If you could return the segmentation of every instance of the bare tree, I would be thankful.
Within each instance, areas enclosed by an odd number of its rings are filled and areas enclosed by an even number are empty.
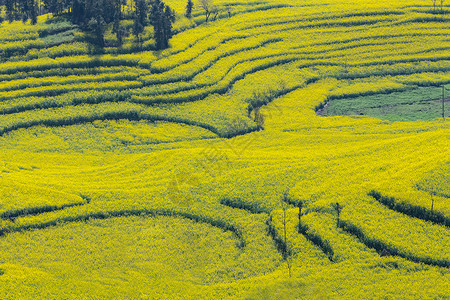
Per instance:
[[[200,6],[205,12],[206,23],[208,22],[210,15],[216,11],[216,9],[215,5],[214,5],[212,0],[200,0]]]
[[[227,13],[229,18],[231,17],[231,8],[229,5],[225,7],[227,8],[225,9]]]
[[[221,11],[221,9],[219,7],[215,6],[213,6],[211,10],[211,11],[213,15],[213,16],[212,20],[214,21],[216,20],[218,16]]]
[[[337,202],[336,203],[332,203],[332,205],[335,210],[337,214],[337,227],[339,227],[340,223],[340,214],[342,210],[343,206],[341,205]]]

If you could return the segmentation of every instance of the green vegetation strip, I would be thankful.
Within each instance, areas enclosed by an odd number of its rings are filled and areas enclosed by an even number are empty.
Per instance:
[[[287,245],[283,239],[281,238],[272,222],[272,216],[270,216],[266,223],[267,227],[267,232],[272,238],[278,251],[283,255],[283,259],[287,259],[288,257],[292,255],[292,251]]]
[[[423,207],[414,205],[408,203],[396,201],[394,197],[383,196],[378,191],[372,190],[367,194],[372,197],[376,200],[390,209],[407,215],[416,218],[431,222],[435,224],[442,225],[450,228],[450,218],[446,217],[442,213],[435,211],[429,210]]]
[[[110,120],[127,119],[133,121],[147,120],[152,121],[164,121],[201,127],[219,135],[217,129],[207,124],[198,123],[194,121],[184,120],[176,118],[141,114],[137,112],[118,112],[114,113],[106,113],[101,115],[87,116],[81,116],[69,118],[40,120],[26,121],[22,123],[18,123],[14,125],[0,129],[0,136],[12,131],[23,128],[27,128],[40,125],[52,127],[59,126],[65,126],[93,122],[99,120]],[[236,134],[244,134],[240,132]],[[224,137],[231,137],[227,135]]]
[[[343,230],[357,237],[363,244],[372,249],[374,249],[380,254],[386,251],[388,251],[390,255],[402,257],[402,258],[418,263],[424,263],[424,264],[442,267],[449,268],[450,266],[450,261],[444,260],[435,259],[426,257],[418,257],[410,253],[404,252],[395,248],[376,239],[368,236],[360,228],[348,221],[341,220],[339,223],[339,227]]]
[[[227,206],[239,209],[247,210],[248,211],[256,214],[265,213],[269,214],[270,210],[264,207],[263,207],[258,203],[249,203],[239,198],[222,198],[220,201],[221,204]]]
[[[38,207],[26,208],[22,209],[5,211],[4,213],[0,214],[0,218],[4,220],[9,220],[14,221],[16,218],[21,217],[33,215],[38,215],[43,213],[55,211],[60,210],[71,207],[80,206],[87,204],[89,202],[77,202],[79,203],[74,203],[62,205],[63,206],[47,205]]]
[[[242,31],[264,26],[284,25],[289,24],[293,24],[296,26],[294,27],[283,28],[282,31],[289,30],[296,28],[305,28],[328,27],[332,27],[341,26],[345,27],[363,25],[371,25],[379,22],[393,19],[377,19],[369,21],[352,20],[348,21],[344,21],[341,19],[348,18],[359,17],[382,16],[386,16],[403,15],[403,12],[391,11],[384,12],[370,12],[354,13],[341,15],[325,16],[310,18],[303,19],[299,18],[288,20],[269,22],[259,23],[253,24],[249,26],[245,26],[236,30]],[[313,22],[318,21],[319,22],[310,24],[298,26],[296,24],[300,22]]]
[[[321,249],[323,253],[327,256],[330,261],[333,261],[334,251],[328,241],[324,239],[319,235],[310,231],[307,225],[303,224],[299,224],[298,227],[298,232],[305,236],[305,238],[315,245]]]
[[[156,209],[136,209],[132,210],[126,210],[106,212],[97,212],[83,215],[63,217],[58,219],[37,224],[28,224],[20,226],[11,226],[0,229],[0,237],[11,232],[18,232],[27,230],[40,229],[61,225],[62,223],[73,222],[87,221],[91,219],[105,219],[124,216],[142,216],[146,215],[153,216],[175,216],[182,217],[198,222],[210,224],[210,225],[227,231],[231,231],[238,240],[237,247],[241,248],[245,247],[245,241],[241,232],[235,225],[226,222],[222,220],[214,219],[186,212],[181,212],[165,209],[158,210]]]

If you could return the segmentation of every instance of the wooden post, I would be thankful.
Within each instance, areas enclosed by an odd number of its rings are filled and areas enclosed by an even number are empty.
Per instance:
[[[443,84],[442,89],[442,116],[444,123],[445,121],[445,87]]]
[[[299,225],[299,229],[301,225],[301,222],[302,208],[303,204],[301,200],[298,202],[299,214],[298,212]]]
[[[284,233],[284,242],[285,246],[284,253],[285,257],[287,257],[287,238],[286,221],[286,208],[284,208],[283,211],[284,216],[283,217]]]

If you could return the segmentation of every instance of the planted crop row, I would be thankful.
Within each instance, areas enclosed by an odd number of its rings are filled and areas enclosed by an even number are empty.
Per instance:
[[[220,219],[215,219],[187,212],[180,212],[172,210],[162,209],[136,209],[132,210],[125,210],[105,212],[94,212],[84,215],[66,216],[52,220],[40,223],[24,224],[17,226],[11,226],[0,229],[0,237],[8,233],[29,230],[42,229],[59,225],[63,223],[86,221],[93,219],[104,219],[123,216],[143,216],[147,215],[152,216],[176,216],[186,218],[198,222],[207,223],[211,225],[233,233],[238,240],[237,246],[242,249],[245,245],[245,241],[240,230],[234,225]]]
[[[218,35],[201,41],[185,51],[169,56],[171,57],[158,60],[152,63],[152,71],[158,73],[170,70],[179,67],[182,65],[190,65],[186,68],[187,72],[192,67],[198,68],[199,61],[203,70],[219,59],[228,56],[244,51],[257,48],[269,43],[280,40],[273,35],[268,35],[251,37],[233,34],[235,35]]]
[[[279,28],[277,28],[268,32],[261,32],[259,28],[257,32],[244,32],[240,33],[232,32],[227,35],[217,35],[203,39],[198,42],[193,46],[186,49],[186,51],[178,52],[174,54],[169,57],[157,60],[152,64],[152,68],[159,72],[173,68],[183,63],[187,63],[206,51],[210,50],[215,49],[222,43],[233,39],[260,36],[264,33],[265,34],[275,34],[278,36],[283,35],[283,32],[280,32]],[[298,31],[298,29],[294,31],[300,33],[300,35],[304,35],[304,33],[302,34],[303,29]],[[285,34],[288,36],[297,36],[297,34]],[[291,31],[294,29],[289,28],[285,30]],[[305,39],[300,42],[304,43]],[[296,22],[299,20],[295,20]]]
[[[212,51],[207,51],[197,56],[192,60],[186,63],[180,65],[166,72],[159,74],[154,74],[146,76],[142,78],[147,84],[166,83],[178,81],[184,81],[192,79],[196,75],[208,69],[221,59],[229,57],[241,56],[243,52],[253,50],[256,52],[260,50],[260,48],[267,44],[279,41],[272,36],[266,37],[257,37],[249,39],[244,43],[239,40],[222,44]]]
[[[360,18],[354,18],[331,20],[326,19],[322,21],[316,22],[304,22],[299,20],[290,22],[280,21],[279,23],[268,25],[264,27],[263,31],[268,33],[275,32],[281,33],[296,30],[318,31],[318,28],[323,29],[327,29],[331,28],[334,30],[339,29],[345,31],[359,31],[370,26],[375,27],[376,25],[385,24],[389,22],[394,20],[390,17],[383,18],[377,17],[366,18],[362,17]],[[248,28],[239,29],[246,32],[256,31],[258,27]]]
[[[279,232],[280,229],[279,229],[273,224],[272,215],[268,220],[266,224],[267,226],[267,231],[268,233],[272,238],[278,251],[282,254],[284,259],[286,259],[290,256],[292,255],[292,251],[282,237],[284,235]]]
[[[103,105],[95,106],[86,105],[73,107],[65,107],[63,110],[59,109],[45,110],[33,115],[29,113],[22,113],[23,120],[15,113],[14,118],[10,119],[3,118],[3,125],[0,129],[0,137],[8,132],[23,128],[27,128],[38,125],[51,126],[65,126],[90,122],[98,120],[110,120],[125,119],[137,121],[141,120],[158,121],[165,121],[202,127],[218,135],[217,130],[213,126],[189,120],[173,117],[146,113],[141,111],[137,106],[120,104],[114,105],[108,103],[103,103]]]
[[[266,48],[263,52],[261,48],[252,52],[247,52],[247,56],[250,56],[252,60],[258,57],[265,57],[280,54],[299,54],[308,55],[312,58],[323,59],[335,57],[340,57],[342,54],[340,50],[349,49],[356,49],[358,52],[347,53],[358,59],[364,59],[374,65],[372,60],[374,55],[383,56],[383,60],[391,64],[395,62],[397,57],[389,56],[392,52],[392,44],[388,43],[380,44],[356,45],[334,50],[330,46],[330,49],[321,51],[328,54],[326,56],[320,55],[313,48],[307,52],[301,52],[297,50],[285,50],[281,45],[280,49]],[[195,60],[178,68],[173,69],[168,72],[156,75],[144,76],[143,79],[148,84],[173,82],[179,80],[189,80],[196,76],[201,77],[203,76],[211,78],[209,74],[203,75],[199,73],[205,70],[218,78],[220,70],[222,73],[229,68],[220,65],[217,63],[226,64],[224,58],[234,62],[246,60],[242,52],[239,55],[227,56],[220,60],[215,59],[205,65],[200,61]],[[437,60],[447,58],[444,56],[435,54],[431,57],[430,55],[424,54],[422,59],[433,59]],[[360,51],[362,46],[367,47],[367,50],[362,51],[366,58],[357,55]],[[412,59],[410,54],[408,59],[403,61],[414,61],[421,60],[421,58]],[[410,49],[413,45],[405,45],[404,49]],[[380,47],[379,53],[374,46],[376,45]],[[406,57],[405,53],[400,55]],[[444,54],[447,52],[443,50],[442,53]],[[424,50],[417,49],[419,52]],[[400,58],[396,61],[402,61]],[[210,80],[207,84],[211,84]]]
[[[194,79],[192,84],[186,83],[179,84],[175,83],[163,86],[165,90],[157,88],[145,88],[132,91],[132,101],[143,103],[173,102],[182,102],[199,100],[211,93],[224,93],[238,80],[249,74],[263,69],[301,59],[301,57],[293,55],[291,56],[282,56],[258,60],[253,62],[250,60],[233,67],[223,78],[218,78],[218,83],[211,85],[207,85],[215,82],[204,82]],[[432,63],[422,62],[417,65],[413,65],[402,63],[397,71],[396,65],[389,65],[388,71],[382,71],[382,69],[374,65],[373,68],[360,68],[352,66],[347,73],[342,73],[340,68],[337,72],[328,74],[328,76],[343,79],[361,80],[363,79],[372,80],[374,79],[392,82],[388,92],[405,89],[403,84],[419,84],[423,85],[436,84],[446,80],[445,74],[443,79],[429,77],[431,81],[420,80],[420,74],[429,74],[430,71],[435,72],[440,72],[449,70],[448,64],[445,60],[441,62]],[[305,68],[317,66],[339,66],[337,63],[313,62],[299,64],[299,68]],[[204,78],[213,79],[212,76],[220,76],[220,69],[218,65],[216,69],[211,69],[206,72],[199,74]],[[354,92],[354,96],[370,94],[380,91],[380,89],[373,90],[374,86],[367,92],[367,86],[361,86],[361,91]],[[330,99],[353,96],[346,91],[343,95],[337,89],[330,97]],[[223,69],[227,72],[227,68],[223,65]],[[229,63],[235,63],[230,58]],[[202,83],[194,85],[195,81]],[[169,93],[174,91],[181,91],[177,93]],[[145,95],[150,92],[156,93],[154,94]],[[390,76],[388,81],[384,78]],[[359,75],[358,72],[365,72]],[[167,93],[164,96],[160,93]],[[356,70],[355,74],[352,70]],[[208,78],[207,74],[211,74]]]
[[[6,107],[3,110],[4,113],[9,113],[17,111],[23,111],[24,107],[28,109],[32,108],[36,108],[61,106],[61,104],[51,98],[47,99],[38,99],[34,98],[26,104],[24,106],[22,100],[17,103],[7,103]],[[206,91],[200,91],[200,94],[190,93],[192,94],[187,94],[186,98],[178,98],[177,101],[192,101],[193,95],[195,100],[205,96],[211,91],[216,91],[221,92],[221,90],[215,90],[211,89]],[[100,95],[96,98],[87,96],[86,101],[94,103],[98,103],[104,101],[111,101],[113,96],[109,95],[106,96],[99,94],[96,95]],[[75,98],[68,98],[69,102],[61,102],[68,104],[75,104],[80,102],[81,97]],[[128,95],[122,94],[124,95],[118,95],[117,101],[121,101],[126,99]],[[152,101],[161,101],[161,99],[153,98]],[[225,87],[222,91],[226,91]],[[177,96],[183,96],[182,94]],[[65,101],[62,98],[61,101]],[[169,99],[170,97],[165,98]],[[198,92],[199,91],[193,91]]]
[[[334,251],[329,242],[325,239],[324,239],[319,235],[311,231],[307,225],[303,224],[299,224],[298,227],[298,232],[305,236],[308,240],[321,249],[326,256],[327,256],[330,261],[333,261]]]
[[[241,33],[232,32],[238,30],[246,30],[241,26],[246,26],[250,23],[255,22],[260,22],[263,18],[256,14],[245,15],[245,20],[241,20],[237,22],[233,19],[226,22],[225,26],[229,26],[232,30],[225,34],[218,33],[223,31],[222,27],[220,31],[216,31],[220,28],[211,27],[211,28],[194,29],[189,31],[189,36],[184,37],[184,32],[174,37],[172,42],[171,57],[163,58],[156,61],[155,62],[152,67],[157,68],[154,70],[166,70],[171,67],[173,67],[191,60],[208,49],[212,49],[213,45],[217,45],[230,39],[248,37],[264,33],[265,27],[261,27],[261,24],[254,25],[259,29],[255,33],[250,31]],[[296,23],[303,20],[303,16],[299,16],[298,14],[294,14],[289,22]],[[286,20],[286,17],[282,14],[277,18],[280,20]],[[268,33],[279,33],[279,28],[272,30]],[[279,23],[281,21],[275,21],[275,24]],[[323,17],[322,17],[322,19],[328,19]],[[271,16],[273,19],[273,13]],[[196,34],[198,30],[198,35]]]
[[[264,213],[271,213],[269,212],[271,211],[266,208],[261,206],[259,203],[255,202],[250,203],[243,200],[239,198],[223,198],[220,200],[220,204],[234,208],[246,210],[252,213],[257,213],[255,214]]]
[[[76,56],[71,56],[52,59],[47,57],[28,61],[10,62],[5,62],[0,65],[0,74],[13,74],[19,72],[44,71],[53,68],[92,68],[114,66],[137,66],[141,58],[141,55],[127,54],[114,56],[109,54],[95,57],[86,55]]]
[[[340,262],[346,260],[363,260],[373,258],[374,254],[364,246],[362,246],[352,237],[342,233],[336,226],[337,222],[336,214],[327,213],[327,209],[319,209],[315,212],[315,208],[310,208],[306,214],[302,215],[300,220],[296,216],[296,227],[297,235],[301,234],[309,241],[321,250],[326,258],[334,262]],[[294,210],[298,213],[298,208]]]
[[[341,221],[340,226],[343,230],[355,236],[363,243],[368,247],[376,250],[380,255],[384,251],[388,251],[388,255],[392,255],[399,256],[414,262],[422,263],[436,266],[450,268],[450,261],[443,259],[436,259],[428,257],[421,257],[416,255],[416,254],[397,249],[397,248],[379,240],[371,237],[364,233],[364,231],[360,228],[348,221]]]
[[[15,90],[3,92],[0,92],[0,100],[2,101],[18,97],[44,96],[45,97],[59,95],[64,93],[76,91],[93,90],[122,90],[141,87],[142,83],[138,81],[129,81],[121,80],[119,81],[93,82],[85,82],[70,84],[58,84],[47,86],[40,86],[19,90]]]
[[[398,255],[413,261],[422,262],[429,264],[450,267],[450,253],[446,250],[449,242],[448,228],[405,215],[392,210],[384,205],[368,204],[360,203],[355,206],[351,205],[347,207],[339,225],[345,230],[355,235],[367,246],[380,252],[384,249],[388,250],[391,254]]]
[[[54,107],[81,103],[84,101],[88,103],[98,103],[108,101],[126,101],[131,94],[130,92],[124,93],[118,93],[110,92],[106,93],[99,91],[90,95],[84,92],[76,93],[70,93],[65,96],[53,98],[21,98],[9,101],[3,101],[2,113],[9,113],[21,111],[28,109]],[[152,103],[171,100],[184,102],[201,99],[212,92],[216,92],[220,93],[228,90],[233,82],[242,77],[242,74],[220,89],[220,85],[197,90],[191,90],[184,93],[164,95],[165,96],[153,96],[143,103]],[[356,92],[353,94],[349,94],[348,91],[341,95],[337,91],[328,98],[333,99],[354,96],[361,96],[362,92]],[[355,76],[350,73],[343,77],[357,78],[368,78],[373,84],[373,80],[372,74]],[[400,88],[390,88],[387,90],[383,86],[383,92],[391,92]],[[379,90],[364,92],[366,94],[378,93]],[[133,101],[139,102],[139,96],[133,96]],[[310,64],[303,64],[302,68],[309,66],[316,66],[312,63]],[[131,93],[135,94],[141,90],[136,90]],[[401,91],[405,88],[400,87]],[[177,87],[178,83],[173,85]],[[186,83],[185,86],[190,87]]]
[[[1,214],[0,213],[0,218],[4,220],[10,220],[14,221],[14,219],[21,217],[40,214],[54,211],[61,210],[71,207],[79,206],[84,205],[87,203],[85,202],[77,202],[79,203],[75,203],[65,204],[60,206],[52,205],[48,205],[37,207],[33,207],[25,208],[17,210],[10,210],[6,211]]]
[[[433,211],[420,206],[410,204],[410,203],[396,201],[395,197],[390,197],[384,196],[380,193],[374,190],[372,190],[367,194],[372,197],[376,200],[390,209],[404,214],[412,217],[432,222],[441,225],[445,226],[450,227],[450,218],[445,216],[441,213],[437,211]]]
[[[79,27],[67,21],[59,21],[61,22],[56,22],[48,24],[40,24],[39,33],[39,37],[44,38],[50,35],[55,35],[64,32],[70,31]]]
[[[232,84],[238,80],[244,78],[245,75],[252,73],[274,66],[291,62],[299,59],[299,57],[286,55],[278,57],[262,59],[253,61],[248,61],[238,65],[229,70],[222,80],[213,85],[198,89],[184,91],[174,94],[168,94],[160,96],[143,96],[136,94],[131,96],[131,101],[133,102],[145,104],[164,103],[172,103],[194,101],[202,99],[208,95],[214,93],[222,94],[228,91]]]
[[[46,57],[53,58],[66,56],[70,56],[83,55],[89,53],[89,46],[87,43],[79,42],[74,42],[72,43],[65,43],[60,45],[49,47],[42,49],[32,49],[28,51],[25,55],[20,58],[23,60],[28,60],[41,58]]]
[[[302,259],[301,264],[305,264],[312,258],[316,264],[319,257],[321,259],[328,258],[329,263],[333,261],[334,251],[329,242],[323,237],[316,232],[312,230],[305,224],[298,226],[298,209],[289,209],[285,211],[279,210],[271,213],[271,215],[267,223],[269,236],[271,235],[278,249],[283,255],[285,259],[291,256],[296,256]]]
[[[109,90],[85,90],[74,92],[69,92],[53,97],[28,97],[16,98],[0,102],[0,113],[4,115],[17,113],[39,109],[44,109],[83,104],[98,104],[104,102],[120,102],[125,101],[130,97],[130,93],[126,91],[118,91],[114,89]]]
[[[4,42],[11,41],[20,41],[31,40],[39,38],[39,32],[40,28],[36,26],[31,25],[16,21],[11,23],[4,22],[0,24],[0,41]]]
[[[7,85],[6,81],[20,80],[30,78],[28,77],[35,78],[55,77],[68,76],[73,76],[98,75],[119,73],[122,72],[126,74],[136,74],[136,76],[148,75],[150,72],[149,70],[134,66],[135,67],[123,66],[115,66],[111,67],[82,68],[53,68],[43,71],[17,72],[18,73],[6,74],[0,75],[0,81]]]
[[[40,87],[54,85],[64,85],[79,84],[84,83],[93,82],[122,81],[136,81],[140,75],[138,70],[129,70],[124,72],[116,73],[110,73],[91,75],[78,76],[76,75],[71,75],[63,77],[59,76],[53,76],[37,78],[29,77],[25,79],[21,79],[3,82],[0,83],[0,94],[8,91],[12,91],[36,87]]]
[[[2,206],[0,209],[0,219],[4,219],[13,220],[17,217],[29,214],[34,214],[38,213],[42,210],[54,208],[61,208],[81,204],[89,201],[76,193],[66,192],[62,189],[46,188],[40,184],[30,183],[26,183],[21,179],[17,180],[5,179],[3,175],[12,172],[31,172],[37,169],[34,167],[19,165],[1,170],[2,175],[0,178],[0,183],[2,187],[0,191],[0,196],[2,200]]]
[[[22,55],[26,53],[29,49],[36,48],[43,48],[45,44],[45,42],[39,39],[35,39],[37,40],[14,41],[1,43],[0,46],[0,57],[3,58],[7,58],[13,55]]]

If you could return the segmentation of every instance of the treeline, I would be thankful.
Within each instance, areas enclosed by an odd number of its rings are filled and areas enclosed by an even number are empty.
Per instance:
[[[0,0],[0,5],[4,5],[6,9],[6,19],[10,22],[17,20],[21,20],[24,22],[31,20],[31,24],[36,24],[38,14],[50,12],[55,16],[64,14],[68,16],[73,23],[79,25],[81,29],[87,33],[87,37],[91,43],[95,44],[101,47],[105,46],[104,34],[107,29],[112,25],[112,32],[116,34],[119,45],[121,45],[124,37],[128,34],[127,30],[119,22],[125,18],[123,8],[127,4],[127,0],[18,0]],[[172,25],[175,20],[175,12],[161,0],[134,0],[130,16],[133,20],[132,34],[135,35],[139,43],[141,42],[141,36],[144,31],[145,26],[150,25],[154,26],[154,32],[155,46],[158,51],[169,47],[168,41],[172,36]]]
[[[35,0],[0,0],[0,5],[4,6],[6,10],[6,19],[10,22],[17,20],[21,20],[25,22],[30,19],[32,24],[37,24],[37,19],[39,7],[40,2]]]

